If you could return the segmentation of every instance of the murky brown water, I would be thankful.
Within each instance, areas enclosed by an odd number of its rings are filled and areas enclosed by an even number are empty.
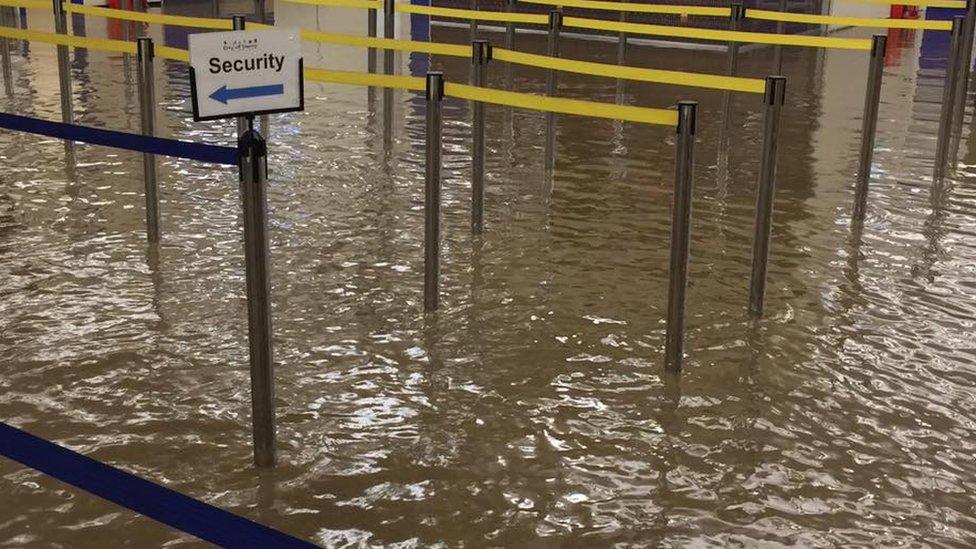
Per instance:
[[[372,114],[362,88],[309,84],[306,113],[273,117],[270,202],[281,466],[263,475],[251,468],[245,310],[239,199],[234,171],[180,160],[160,159],[164,240],[157,258],[144,244],[140,155],[80,145],[75,166],[66,170],[61,142],[0,131],[0,416],[4,421],[195,497],[323,545],[567,546],[973,546],[976,542],[976,345],[972,336],[976,306],[976,171],[965,163],[946,190],[933,191],[930,178],[945,50],[926,35],[896,36],[886,72],[874,180],[863,238],[853,240],[849,226],[866,63],[864,52],[786,51],[787,96],[766,318],[753,324],[745,316],[761,114],[759,97],[738,96],[728,150],[719,151],[720,93],[562,75],[563,95],[662,107],[688,97],[701,101],[685,373],[679,386],[662,378],[673,129],[578,118],[559,118],[557,171],[550,181],[543,177],[543,114],[488,107],[488,232],[478,240],[469,235],[469,106],[446,102],[442,311],[425,319],[422,304],[423,101],[412,94],[396,94],[393,150],[384,155],[381,100]],[[193,539],[5,460],[0,463],[0,545],[7,547],[192,546]],[[134,79],[118,56],[81,52],[74,57],[76,119],[82,124],[135,131],[139,124]],[[54,48],[32,44],[15,54],[16,94],[0,100],[4,111],[59,119]],[[158,71],[161,133],[178,138],[230,144],[232,124],[190,122],[185,68],[166,62]],[[628,64],[719,72],[724,54],[633,46]],[[614,61],[616,45],[572,40],[563,49],[573,58]],[[743,52],[742,74],[764,77],[773,55],[766,49]],[[350,63],[348,50],[309,46],[307,64]],[[515,89],[542,92],[543,71],[515,68]],[[467,79],[467,60],[434,61],[452,80]],[[438,41],[466,41],[467,31],[436,28]],[[422,73],[428,58],[406,56],[402,66]],[[520,46],[541,52],[543,37],[526,37]],[[492,85],[504,85],[504,69],[492,68]]]

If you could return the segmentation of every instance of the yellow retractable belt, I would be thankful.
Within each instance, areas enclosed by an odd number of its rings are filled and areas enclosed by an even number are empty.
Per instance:
[[[189,54],[187,50],[166,46],[154,46],[154,51],[156,56],[161,58],[189,63]]]
[[[746,17],[752,19],[825,25],[840,25],[860,27],[892,28],[909,29],[938,30],[947,31],[951,30],[951,21],[937,21],[906,19],[893,19],[846,17],[808,14],[790,13],[752,9],[745,9]]]
[[[730,17],[730,8],[726,7],[694,6],[661,4],[627,3],[598,0],[518,0],[525,3],[598,10],[640,13],[673,14],[721,17]]]
[[[405,13],[436,16],[461,19],[485,21],[504,22],[544,25],[548,23],[548,16],[540,14],[514,13],[491,11],[484,11],[449,8],[443,8],[409,4],[397,4],[396,10],[401,13]]]
[[[157,24],[198,28],[230,30],[234,27],[231,20],[154,14],[82,5],[64,2],[65,10],[72,13],[101,17]]]
[[[366,37],[301,30],[301,38],[305,40],[351,46],[394,50],[460,57],[471,57],[471,46],[395,39]]]
[[[137,50],[136,43],[117,40],[82,37],[5,27],[0,27],[0,37],[62,45],[70,47],[121,53],[135,54]]]
[[[786,35],[752,32],[715,30],[698,28],[628,23],[569,17],[564,17],[563,22],[564,26],[570,27],[648,35],[663,36],[729,42],[760,43],[782,45],[858,50],[870,50],[872,41],[865,39],[823,37],[803,35]]]
[[[356,9],[382,9],[382,0],[280,0],[280,1],[289,3],[320,6],[325,7],[334,7]]]
[[[600,63],[579,61],[513,51],[500,48],[493,48],[493,58],[502,61],[531,66],[583,74],[684,86],[735,91],[762,94],[765,90],[765,81],[760,79],[733,77],[676,71],[641,68]]]
[[[423,91],[427,88],[425,78],[409,76],[364,73],[358,72],[308,68],[304,72],[305,79],[310,81],[365,86],[400,89],[414,91]]]
[[[48,11],[52,11],[53,7],[52,3],[41,0],[0,0],[0,6],[30,9],[40,9]]]
[[[523,93],[484,88],[462,84],[445,82],[445,96],[487,103],[565,114],[621,120],[649,124],[673,126],[677,124],[677,112],[672,110],[626,106],[580,100],[540,96]]]
[[[960,9],[965,9],[967,3],[963,0],[838,0],[838,1],[862,3],[889,5],[904,5],[920,7],[955,8]]]

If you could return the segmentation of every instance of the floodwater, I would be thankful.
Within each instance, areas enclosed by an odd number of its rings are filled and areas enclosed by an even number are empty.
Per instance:
[[[784,114],[766,318],[752,323],[746,316],[761,109],[759,96],[736,96],[722,137],[722,93],[561,74],[561,95],[663,108],[687,98],[701,101],[685,370],[679,382],[662,375],[674,129],[575,117],[558,117],[555,173],[543,175],[544,114],[488,107],[487,232],[476,239],[469,230],[469,104],[446,100],[442,309],[426,317],[422,312],[423,100],[412,93],[395,93],[391,149],[385,152],[382,92],[371,106],[365,89],[309,83],[305,113],[271,117],[270,209],[280,465],[262,474],[251,467],[249,387],[239,195],[235,170],[161,157],[162,241],[157,254],[145,244],[140,155],[79,144],[70,166],[61,141],[0,131],[0,418],[19,428],[304,539],[328,546],[922,546],[976,546],[976,221],[976,164],[966,120],[959,171],[940,187],[931,178],[946,42],[934,33],[891,35],[868,214],[860,236],[849,228],[867,53],[787,49],[788,99]],[[201,542],[4,459],[0,464],[0,547],[198,546]],[[134,60],[97,52],[73,54],[75,118],[84,125],[138,131]],[[14,50],[15,95],[1,98],[2,110],[56,120],[60,117],[54,48],[19,44]],[[161,61],[156,71],[160,134],[200,142],[232,144],[233,122],[192,123],[185,67]],[[626,59],[632,65],[722,72],[724,53],[632,45]],[[469,62],[404,55],[397,59],[404,72],[443,68],[449,80],[466,81]],[[566,39],[567,57],[615,62],[616,44]],[[328,67],[364,52],[308,45],[306,65]],[[740,57],[741,75],[764,76],[773,62],[771,49],[751,49]],[[543,92],[544,71],[515,67],[511,77],[516,90]],[[435,27],[438,41],[467,42],[468,30]],[[520,48],[544,51],[544,36],[519,36]],[[491,85],[505,86],[504,65],[494,65]]]

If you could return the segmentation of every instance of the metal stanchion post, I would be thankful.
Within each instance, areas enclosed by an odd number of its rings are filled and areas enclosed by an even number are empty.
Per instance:
[[[683,353],[685,304],[690,247],[691,207],[692,203],[694,163],[694,145],[697,121],[696,120],[697,102],[689,101],[681,101],[678,105],[678,117],[675,162],[675,181],[672,213],[671,244],[665,354],[665,370],[674,373],[681,372]]]
[[[275,465],[275,427],[272,332],[270,292],[269,248],[267,230],[267,199],[266,195],[267,147],[264,138],[253,129],[253,119],[248,119],[245,132],[240,136],[238,143],[240,154],[240,174],[242,186],[243,215],[250,359],[254,460],[257,467],[269,467]]]
[[[367,9],[367,31],[368,37],[373,38],[377,36],[377,9]],[[377,53],[376,48],[370,47],[368,50],[367,66],[368,72],[372,74],[376,72],[377,60]]]
[[[2,62],[2,73],[4,81],[5,92],[7,96],[13,96],[13,80],[10,50],[10,40],[6,38],[0,38],[0,62]],[[9,7],[0,7],[0,25],[7,26],[12,26],[13,22],[13,9]]]
[[[955,103],[955,93],[957,89],[958,68],[961,63],[962,36],[964,21],[963,16],[954,16],[952,22],[950,41],[951,45],[950,54],[946,67],[946,71],[936,148],[934,173],[934,177],[937,181],[944,176],[946,167],[948,163],[948,156],[953,116],[953,107]]]
[[[547,54],[550,57],[559,57],[559,37],[563,19],[561,10],[553,10],[549,12]],[[547,73],[547,95],[551,96],[555,94],[557,83],[557,71],[553,69],[549,69]]]
[[[722,159],[727,159],[725,148],[728,141],[728,129],[730,120],[732,116],[732,93],[729,91],[724,91],[722,101],[722,123],[720,135],[719,156]],[[730,8],[729,31],[738,31],[745,16],[745,9],[741,2],[736,2],[731,4]],[[737,62],[740,44],[734,41],[730,41],[727,45],[727,65],[726,72],[727,76],[735,76],[737,69]]]
[[[516,31],[515,24],[511,22],[506,22],[505,47],[506,49],[514,51],[516,40]],[[513,69],[511,63],[504,63],[505,89],[511,91],[513,86]],[[508,13],[514,13],[516,0],[507,0],[506,4]],[[507,112],[511,112],[510,108]]]
[[[470,21],[470,40],[473,41],[477,39],[478,27],[478,23],[477,19],[473,18]],[[477,0],[470,0],[469,7],[470,11],[477,11],[478,6],[477,4]]]
[[[506,22],[506,33],[505,48],[511,50],[515,48],[515,24],[511,22]],[[507,0],[507,10],[510,14],[516,11],[515,6],[517,0]]]
[[[394,94],[392,88],[384,88],[383,93],[384,133],[383,138],[385,155],[390,155],[392,152],[393,138],[393,106]],[[384,0],[383,6],[384,38],[394,38],[395,32],[395,0]],[[384,74],[394,74],[394,51],[386,48],[383,53],[384,59]]]
[[[729,31],[736,31],[740,30],[741,22],[745,16],[745,8],[741,2],[736,2],[731,4],[730,8]],[[727,45],[727,69],[726,74],[729,76],[734,76],[737,70],[737,61],[739,50],[739,42],[731,41]]]
[[[776,180],[778,143],[781,112],[785,99],[786,78],[782,76],[769,76],[766,80],[764,133],[756,202],[756,216],[753,246],[752,272],[750,286],[749,313],[754,316],[761,316],[763,311],[766,286],[766,280]]]
[[[441,104],[444,94],[444,81],[443,74],[439,72],[428,72],[426,79],[426,158],[425,185],[425,215],[424,248],[425,254],[424,277],[424,312],[437,310],[439,302],[440,221],[441,161],[442,135]]]
[[[152,40],[148,38],[138,38],[137,43],[137,58],[138,66],[137,77],[141,118],[141,129],[144,136],[155,136],[155,111],[156,105],[154,83],[154,49]],[[160,235],[159,204],[157,178],[157,166],[155,154],[143,153],[146,219],[148,240],[153,243],[159,242]]]
[[[774,51],[773,74],[782,74],[783,52],[783,45],[776,45]],[[777,27],[776,34],[781,35],[785,33],[785,23],[782,21],[778,21],[776,27]],[[778,12],[785,13],[787,12],[787,7],[786,0],[779,0]]]
[[[627,41],[627,32],[618,32],[618,64],[623,65],[626,57]],[[622,24],[627,22],[627,11],[620,11],[619,20]]]
[[[244,16],[238,15],[234,15],[232,18],[232,30],[245,30],[246,20]],[[238,137],[242,136],[248,128],[248,120],[244,117],[237,117],[236,121],[237,125],[237,133]]]
[[[254,0],[255,8],[255,13],[257,21],[263,24],[267,24],[266,7],[265,0]]]
[[[384,38],[390,39],[395,38],[395,0],[384,0],[383,6]],[[384,49],[384,74],[393,74],[394,70],[394,50]]]
[[[853,218],[862,220],[865,212],[869,181],[870,179],[880,101],[887,39],[885,35],[874,35],[872,41],[865,99],[862,121],[862,136],[855,192]]]
[[[472,198],[471,227],[473,233],[482,233],[484,226],[484,200],[485,196],[484,185],[485,163],[485,111],[483,102],[475,101],[472,105],[472,130],[473,134],[472,155]],[[491,44],[486,40],[474,40],[472,44],[472,85],[480,87],[486,87],[488,66],[492,56]]]
[[[545,170],[546,173],[552,173],[555,169],[556,115],[551,112],[546,112]],[[559,57],[559,38],[563,17],[561,10],[553,10],[549,12],[547,54],[551,57]],[[549,69],[547,76],[547,83],[546,90],[548,96],[554,96],[557,88],[557,70]]]
[[[966,7],[966,13],[961,36],[961,43],[959,73],[956,83],[955,99],[953,109],[953,120],[949,153],[949,158],[953,166],[958,156],[961,139],[962,128],[965,116],[965,108],[968,91],[972,60],[974,33],[974,25],[976,25],[976,0],[967,0]]]
[[[73,119],[72,96],[70,78],[70,64],[68,46],[58,44],[57,49],[58,70],[61,104],[62,122],[67,123],[73,123]],[[67,35],[67,19],[62,0],[53,0],[54,17],[56,32],[62,35]],[[66,141],[66,146],[72,142]]]

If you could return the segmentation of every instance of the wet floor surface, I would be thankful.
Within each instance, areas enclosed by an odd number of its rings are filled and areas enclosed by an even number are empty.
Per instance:
[[[560,95],[654,107],[671,107],[681,98],[701,101],[684,375],[678,384],[662,374],[674,129],[567,116],[557,119],[557,168],[550,178],[543,171],[544,114],[488,106],[487,232],[476,239],[469,231],[470,106],[461,101],[445,101],[442,309],[430,317],[422,314],[424,109],[422,96],[396,92],[390,151],[384,150],[382,92],[370,103],[365,89],[309,83],[304,113],[272,116],[269,194],[280,466],[261,475],[251,467],[249,387],[239,195],[235,170],[161,157],[162,242],[157,253],[146,248],[140,155],[79,144],[70,166],[61,141],[0,131],[0,418],[20,428],[296,536],[325,545],[752,546],[760,542],[824,547],[904,544],[961,547],[976,545],[976,346],[972,335],[976,308],[976,176],[966,120],[959,171],[941,186],[931,178],[946,48],[935,35],[918,33],[891,36],[871,192],[863,232],[852,232],[850,223],[867,53],[787,49],[784,68],[787,83],[766,317],[753,323],[746,316],[761,118],[761,97],[736,96],[733,119],[721,121],[722,93],[561,74]],[[0,466],[0,547],[194,546],[200,542],[5,460]],[[134,66],[115,54],[73,54],[75,120],[87,125],[137,132],[139,120]],[[15,94],[0,100],[3,111],[56,120],[60,117],[54,47],[18,44],[14,54]],[[160,134],[200,142],[232,144],[233,123],[190,121],[186,68],[162,60],[157,69]],[[718,73],[725,68],[725,54],[634,45],[627,52],[627,64]],[[442,68],[450,81],[467,81],[468,60],[400,56],[405,72]],[[616,62],[616,44],[570,39],[562,45],[568,58]],[[324,67],[362,52],[307,45],[305,64]],[[743,51],[740,74],[761,77],[770,72],[771,49]],[[544,71],[514,68],[515,90],[544,91]],[[435,27],[436,41],[465,43],[467,30]],[[507,73],[500,62],[491,68],[491,85],[504,87]],[[541,53],[545,37],[526,36],[519,47]]]

